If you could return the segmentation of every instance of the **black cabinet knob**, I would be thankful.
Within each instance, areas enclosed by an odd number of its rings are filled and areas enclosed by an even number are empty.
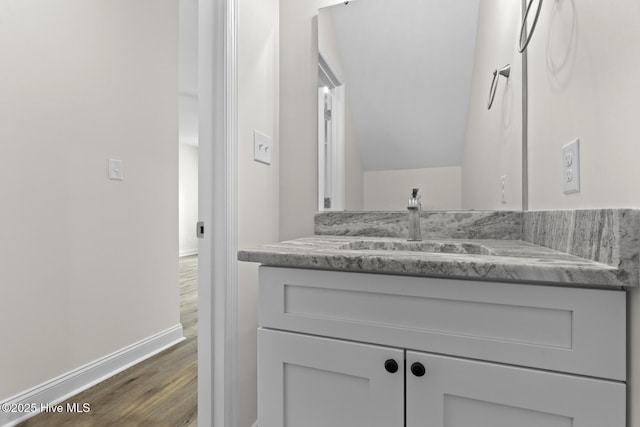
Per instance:
[[[385,361],[385,368],[387,372],[391,373],[395,373],[398,371],[399,367],[397,362],[393,359],[389,359]]]
[[[411,365],[411,372],[417,377],[421,377],[425,375],[426,371],[424,365],[418,362],[416,362]]]

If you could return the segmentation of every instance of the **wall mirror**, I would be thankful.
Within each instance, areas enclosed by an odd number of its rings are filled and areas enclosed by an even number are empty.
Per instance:
[[[356,0],[320,9],[318,15],[318,202],[319,210],[404,210],[413,186],[419,189],[424,210],[520,209],[522,205],[522,60],[516,44],[521,16],[521,4],[510,0]],[[507,65],[511,68],[510,77],[497,80],[493,107],[486,109],[494,71]]]

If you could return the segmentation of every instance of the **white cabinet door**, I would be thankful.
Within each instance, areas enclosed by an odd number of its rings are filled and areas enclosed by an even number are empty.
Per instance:
[[[407,427],[605,427],[625,427],[625,401],[626,385],[622,383],[547,372],[530,369],[407,351],[406,367],[407,399]],[[424,367],[425,375],[418,377],[412,373],[412,367],[417,362]],[[419,372],[419,365],[414,368]]]
[[[383,347],[277,331],[260,328],[258,334],[258,426],[265,427],[399,427],[404,426],[404,350]],[[398,370],[394,373],[388,372],[384,365],[389,359],[397,362]]]

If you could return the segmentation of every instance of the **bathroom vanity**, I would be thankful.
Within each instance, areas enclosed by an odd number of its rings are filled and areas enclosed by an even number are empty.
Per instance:
[[[523,426],[626,427],[627,365],[626,288],[636,276],[620,270],[629,267],[626,256],[616,248],[601,251],[617,255],[613,266],[521,240],[436,238],[413,244],[394,237],[342,236],[316,236],[240,252],[240,260],[260,262],[258,354],[258,410],[260,427],[393,426],[504,427]],[[625,247],[624,217],[610,221],[607,240]]]
[[[414,277],[267,267],[260,267],[259,394],[259,422],[261,426],[404,426],[405,415],[407,426],[476,426],[480,427],[547,426],[625,426],[625,297],[623,292]]]

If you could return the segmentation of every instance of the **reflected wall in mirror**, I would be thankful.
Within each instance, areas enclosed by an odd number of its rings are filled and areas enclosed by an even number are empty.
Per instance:
[[[520,209],[522,194],[521,137],[522,133],[521,58],[515,48],[521,13],[521,3],[510,0],[357,0],[320,9],[318,16],[318,100],[319,210],[404,210],[413,187],[420,188],[422,208],[428,210],[494,209]],[[493,108],[486,110],[493,71],[511,64],[510,78],[499,80]]]

